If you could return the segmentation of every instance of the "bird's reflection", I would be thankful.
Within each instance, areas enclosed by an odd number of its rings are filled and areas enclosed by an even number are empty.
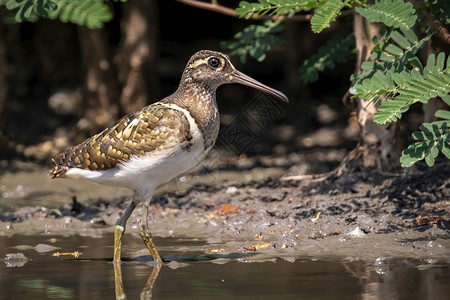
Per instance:
[[[158,260],[154,262],[153,269],[146,283],[141,292],[140,297],[141,300],[147,300],[152,298],[153,287],[161,269],[162,265],[161,261]],[[115,281],[115,291],[116,299],[127,299],[123,286],[122,274],[121,267],[121,262],[113,261]]]
[[[224,259],[242,261],[248,262],[252,256],[257,255],[258,252],[249,253],[233,252],[226,253],[214,253],[195,255],[181,255],[171,254],[164,256],[164,262],[188,262],[211,261],[218,259]],[[141,292],[140,297],[141,300],[152,299],[153,287],[162,267],[162,260],[153,260],[153,269],[146,283]],[[126,295],[124,291],[121,266],[121,262],[113,260],[115,283],[115,289],[116,299],[127,299]],[[150,256],[147,255],[139,258],[138,261],[147,262]]]

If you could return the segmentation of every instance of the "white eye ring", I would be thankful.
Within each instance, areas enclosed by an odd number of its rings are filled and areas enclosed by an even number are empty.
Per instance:
[[[216,68],[220,66],[221,64],[220,60],[214,57],[213,57],[209,59],[208,62],[208,63],[211,67]]]

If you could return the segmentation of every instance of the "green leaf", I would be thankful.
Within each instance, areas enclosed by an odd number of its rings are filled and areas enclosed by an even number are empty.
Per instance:
[[[403,54],[403,50],[397,46],[392,44],[388,45],[385,49],[385,51],[390,53],[396,56],[402,56]]]
[[[245,62],[247,54],[248,54],[255,59],[260,62],[264,60],[267,52],[271,49],[271,44],[283,45],[285,41],[274,34],[276,34],[283,30],[284,26],[279,23],[281,22],[268,20],[262,25],[251,25],[247,27],[241,32],[238,33],[234,36],[237,41],[226,41],[221,43],[221,47],[231,52],[230,55],[239,55],[241,62]]]
[[[384,75],[382,71],[377,71],[369,78],[365,79],[360,83],[356,83],[353,87],[352,92],[353,90],[354,97],[358,97],[370,101],[387,93],[392,93],[396,92],[397,88],[394,84],[392,76],[392,72],[388,72]]]
[[[235,10],[237,15],[248,19],[252,17],[252,14],[256,13],[260,15],[272,14],[277,15],[286,15],[291,16],[297,12],[304,10],[308,10],[314,7],[316,7],[320,0],[258,0],[258,2],[250,3],[246,1],[242,1],[239,3],[239,7]]]
[[[16,22],[21,22],[25,20],[35,20],[38,14],[44,17],[48,17],[48,12],[54,10],[55,4],[50,0],[8,0],[5,5],[8,10],[13,10],[17,8],[16,12],[15,17]]]
[[[384,33],[381,39],[374,38],[375,45],[373,51],[372,49],[370,64],[364,63],[362,70],[364,72],[352,76],[351,80],[359,82],[374,75],[377,70],[386,73],[391,72],[393,77],[397,74],[409,69],[423,70],[423,68],[419,60],[416,55],[417,51],[424,46],[425,42],[432,36],[427,34],[423,39],[419,40],[412,30],[403,28],[402,29]],[[368,67],[372,65],[372,69]]]
[[[432,153],[427,153],[429,154],[425,156],[425,160],[428,166],[430,166],[430,167],[434,165],[435,159],[431,154]]]
[[[36,10],[38,14],[45,18],[48,18],[48,14],[47,7],[50,7],[48,6],[44,7],[44,5],[47,3],[43,1],[45,0],[37,0],[36,5]]]
[[[324,5],[318,6],[311,20],[311,28],[314,33],[319,33],[324,29],[330,27],[330,23],[334,21],[344,7],[346,3],[342,0],[328,0]]]
[[[450,95],[447,94],[447,95],[442,96],[442,100],[448,105],[450,106]],[[448,63],[447,64],[448,67],[450,64]],[[450,56],[449,57],[450,59]]]
[[[378,0],[373,5],[369,5],[366,7],[356,7],[355,10],[371,22],[380,22],[390,27],[397,28],[403,27],[404,28],[410,28],[416,23],[417,17],[415,10],[410,2],[406,2],[406,3],[402,0]]]
[[[450,159],[450,144],[449,144],[445,142],[441,142],[439,143],[438,144],[438,149],[448,158],[446,159]]]
[[[440,110],[438,110],[435,114],[436,117],[444,119],[450,120],[450,111]]]
[[[57,19],[58,18],[63,22],[71,22],[80,25],[84,25],[90,28],[98,28],[102,27],[104,23],[109,21],[112,19],[112,15],[107,5],[101,0],[8,0],[5,7],[10,10],[18,8],[15,17],[16,22],[21,22],[27,20],[35,19],[38,15],[45,18]]]
[[[395,95],[389,98],[379,106],[378,111],[374,117],[375,121],[383,124],[389,122],[397,121],[399,117],[404,112],[413,104],[419,102],[426,103],[432,98],[439,96],[444,99],[448,96],[450,83],[449,69],[444,67],[445,55],[441,52],[436,60],[434,54],[430,55],[427,61],[427,65],[423,70],[422,74],[414,71],[409,72],[403,72],[399,75],[393,76],[394,80],[397,84],[395,88],[385,91],[375,84],[376,80],[372,78],[369,82],[366,78],[361,84],[354,84],[355,95],[364,99],[370,100],[382,94],[389,93]],[[443,111],[439,111],[438,115],[447,117],[450,113]]]
[[[33,13],[34,9],[34,3],[27,2],[24,6],[23,9],[23,15],[24,19],[26,19],[30,18],[32,13]]]
[[[402,155],[400,158],[401,166],[404,167],[409,167],[416,163],[417,162],[425,158],[425,154],[426,152],[429,148],[425,142],[418,142],[420,143],[416,143],[412,144],[406,149],[402,151]]]
[[[5,5],[8,10],[11,10],[16,8],[21,5],[20,4],[20,3],[15,0],[8,0]]]
[[[402,114],[407,111],[412,103],[408,97],[403,96],[399,96],[394,98],[387,98],[386,101],[381,104],[378,109],[374,116],[374,121],[378,123],[384,124],[388,122],[394,122],[401,118]]]
[[[100,0],[57,0],[58,5],[55,10],[49,12],[49,18],[54,19],[58,19],[63,22],[69,22],[90,28],[102,28],[104,23],[109,22],[112,18],[112,14],[107,4]]]
[[[305,60],[299,70],[304,83],[310,83],[316,81],[319,76],[319,72],[328,69],[334,68],[336,63],[344,63],[351,53],[351,50],[354,46],[354,35],[348,35],[344,37],[339,34],[335,34],[325,45],[321,46],[313,56]]]
[[[412,138],[419,141],[412,144],[406,149],[402,153],[400,160],[403,167],[407,167],[411,166],[417,162],[424,159],[428,166],[433,166],[440,151],[450,160],[450,133],[449,129],[450,125],[450,120],[438,121],[430,123],[425,123],[420,126],[420,131],[415,132],[412,134]]]

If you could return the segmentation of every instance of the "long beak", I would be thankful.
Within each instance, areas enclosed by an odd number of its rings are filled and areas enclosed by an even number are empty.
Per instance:
[[[289,101],[285,94],[279,91],[269,87],[246,75],[236,70],[235,70],[232,75],[232,81],[230,82],[246,85],[264,92],[277,98],[284,102],[288,103]]]

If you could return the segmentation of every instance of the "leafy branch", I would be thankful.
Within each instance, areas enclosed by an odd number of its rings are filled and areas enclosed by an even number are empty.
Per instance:
[[[52,19],[58,19],[63,22],[69,22],[89,27],[90,28],[98,28],[102,27],[104,23],[110,21],[112,18],[112,14],[107,4],[101,0],[7,0],[0,4],[4,4],[7,9],[15,12],[14,18],[16,22],[29,21],[35,21],[40,17]],[[120,1],[124,2],[127,0],[122,0]]]
[[[370,54],[370,59],[361,64],[361,71],[352,75],[353,86],[349,89],[354,97],[369,101],[378,101],[386,99],[379,107],[374,116],[374,121],[382,124],[398,121],[411,105],[419,102],[426,103],[432,99],[448,99],[450,91],[450,59],[444,52],[429,56],[424,67],[416,54],[433,35],[432,28],[450,44],[450,34],[442,24],[448,24],[450,13],[450,5],[439,1],[425,0],[425,6],[415,9],[411,3],[403,0],[377,0],[373,3],[363,0],[258,0],[252,3],[242,0],[235,12],[240,17],[253,18],[267,15],[282,21],[282,17],[293,18],[297,12],[313,12],[310,19],[312,31],[317,33],[326,29],[339,16],[353,10],[346,10],[347,7],[352,8],[369,22],[383,24],[379,33],[373,40],[374,47]],[[434,164],[434,159],[439,152],[450,158],[448,145],[449,112],[439,111],[436,116],[445,120],[422,125],[420,133],[413,134],[413,139],[418,141],[404,151],[401,161],[403,166],[409,166],[424,158],[429,165]],[[306,84],[317,80],[321,71],[335,67],[336,63],[344,62],[353,50],[354,42],[351,35],[344,37],[335,35],[310,58],[305,60],[300,68],[301,76]],[[255,40],[264,40],[265,31],[270,36],[269,30],[263,30],[261,26],[259,30],[260,35],[247,39],[243,39],[249,31],[248,27],[234,37],[239,41],[222,44],[225,48],[245,59],[247,53],[259,61],[263,60],[269,47],[260,47]],[[417,23],[424,20],[428,23],[426,36],[419,38],[415,32]],[[419,18],[419,12],[426,18]],[[439,19],[431,18],[438,15]]]
[[[318,33],[326,28],[330,27],[331,22],[333,22],[340,13],[342,9],[346,6],[348,1],[338,0],[329,0],[322,5],[317,7],[315,11],[314,15],[311,19],[311,28],[313,32]]]
[[[320,2],[319,0],[259,0],[255,3],[250,3],[246,1],[241,1],[238,8],[235,10],[238,16],[247,18],[247,19],[251,18],[254,14],[258,14],[260,16],[267,15],[287,15],[291,17],[297,12],[304,10],[309,10],[316,7]]]
[[[50,0],[39,0],[35,1],[29,0],[6,0],[5,7],[9,10],[13,10],[17,9],[15,16],[15,20],[18,22],[28,19],[30,19],[36,15],[34,14],[38,14],[45,18],[49,18],[49,13],[57,9],[57,5],[54,1]]]
[[[248,54],[258,61],[263,61],[266,56],[266,52],[271,49],[271,44],[283,45],[285,41],[277,36],[275,35],[282,31],[284,26],[279,23],[281,22],[268,20],[262,25],[251,25],[247,27],[241,32],[238,33],[234,36],[238,41],[224,41],[221,43],[221,47],[230,51],[230,55],[239,55],[241,62],[245,63],[247,55]]]
[[[377,0],[373,5],[369,5],[365,7],[356,7],[355,10],[369,21],[372,22],[380,22],[390,27],[397,28],[411,28],[415,23],[417,19],[417,15],[415,14],[415,10],[410,2],[405,2],[402,0]]]
[[[412,144],[406,149],[402,153],[400,160],[402,167],[409,167],[421,160],[425,159],[425,162],[430,166],[434,165],[436,157],[438,156],[439,152],[443,153],[450,160],[450,111],[438,110],[435,115],[436,117],[444,119],[441,121],[437,121],[430,123],[424,123],[419,127],[420,131],[416,131],[412,135],[413,140],[419,141]],[[445,97],[445,102],[450,106],[450,97]]]
[[[392,97],[387,99],[386,102],[382,103],[374,117],[374,121],[379,123],[394,122],[401,118],[401,114],[408,110],[411,105],[418,102],[426,103],[432,98],[438,97],[445,98],[450,92],[450,56],[448,57],[446,67],[444,65],[445,55],[442,51],[438,56],[435,65],[435,55],[433,54],[428,57],[427,65],[422,72],[414,70],[410,72],[404,72],[396,74],[393,78],[398,87],[389,93],[393,94],[397,94]]]
[[[371,59],[361,65],[363,72],[352,76],[356,84],[349,90],[357,97],[370,101],[386,98],[386,101],[381,104],[374,116],[374,121],[382,124],[398,121],[410,106],[418,102],[426,103],[431,99],[441,99],[450,106],[450,56],[446,57],[444,52],[439,53],[437,57],[433,54],[429,55],[424,68],[416,55],[417,51],[424,46],[425,42],[430,39],[432,33],[419,40],[413,30],[417,17],[416,12],[410,3],[405,3],[401,0],[380,0],[370,6],[354,9],[371,22],[381,22],[391,28],[396,28],[400,30],[391,30],[382,34],[381,40],[375,39]],[[424,159],[429,166],[433,165],[440,151],[450,160],[450,111],[439,110],[435,116],[444,120],[422,124],[417,132],[412,133],[412,139],[416,141],[403,151],[400,160],[402,167],[408,167],[419,161]]]
[[[392,83],[393,77],[400,84],[407,81],[406,76],[413,70],[422,70],[423,68],[419,60],[416,55],[417,52],[431,36],[431,34],[420,40],[411,29],[402,29],[384,33],[381,40],[374,38],[374,48],[371,53],[371,59],[361,64],[362,73],[357,74],[353,74],[351,80],[356,82],[350,90],[354,97],[358,97],[370,101],[387,93],[394,93],[398,91]]]
[[[320,72],[326,69],[333,69],[337,63],[344,63],[354,47],[354,36],[350,34],[344,37],[339,34],[335,34],[327,43],[319,48],[316,54],[305,60],[299,70],[302,78],[305,84],[317,81],[319,76],[319,72]]]

